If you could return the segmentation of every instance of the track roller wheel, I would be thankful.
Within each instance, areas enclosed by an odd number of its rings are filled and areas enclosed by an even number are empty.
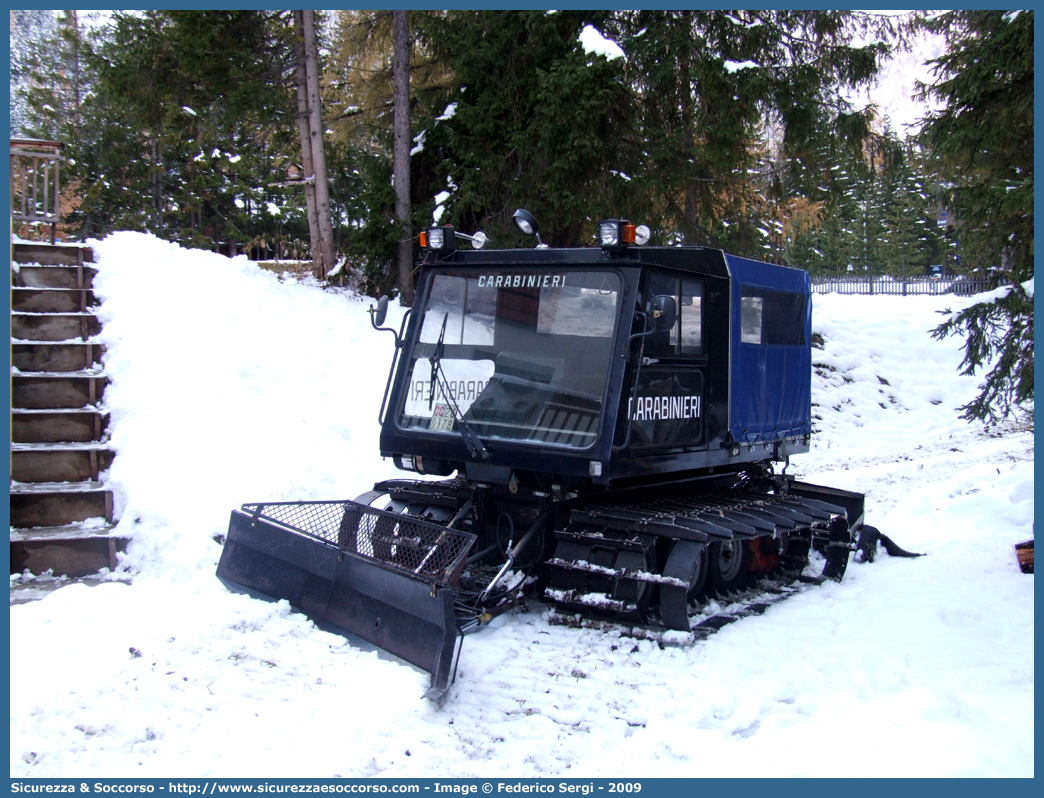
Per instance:
[[[750,583],[750,567],[751,555],[748,541],[737,539],[715,542],[710,545],[709,552],[708,574],[712,585],[721,595],[746,588]]]
[[[640,613],[643,613],[653,599],[654,586],[648,582],[631,579],[620,579],[615,584],[610,595],[615,600],[624,601],[635,605]],[[617,553],[614,565],[616,569],[639,570],[654,574],[656,569],[655,554],[651,547],[642,552],[621,551]]]
[[[690,631],[687,608],[689,603],[703,588],[706,582],[708,570],[708,552],[706,544],[693,541],[677,541],[671,550],[663,571],[663,576],[679,579],[687,583],[687,589],[677,585],[661,584],[659,594],[659,605],[661,620],[668,629],[683,631]]]

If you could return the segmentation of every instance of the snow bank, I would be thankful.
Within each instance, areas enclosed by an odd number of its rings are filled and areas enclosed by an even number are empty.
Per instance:
[[[371,330],[367,312],[370,302],[350,294],[326,292],[262,270],[242,256],[231,260],[212,253],[184,249],[143,234],[121,233],[93,243],[99,268],[94,288],[102,301],[99,313],[111,383],[105,398],[111,413],[112,442],[118,452],[109,477],[116,488],[116,511],[121,520],[119,531],[132,537],[128,567],[141,574],[209,568],[219,547],[210,538],[226,530],[230,508],[252,500],[304,500],[358,495],[377,473],[391,472],[377,457],[377,418],[393,347],[391,336]],[[397,323],[402,310],[391,308],[389,323]]]

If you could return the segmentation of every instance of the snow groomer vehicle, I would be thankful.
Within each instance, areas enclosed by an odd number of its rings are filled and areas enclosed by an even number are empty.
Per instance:
[[[217,574],[226,584],[276,598],[424,669],[431,675],[430,695],[440,695],[451,683],[462,636],[531,597],[554,606],[556,614],[687,632],[704,597],[736,595],[761,577],[840,580],[857,545],[871,559],[878,532],[863,524],[864,495],[805,483],[785,474],[789,457],[809,450],[811,433],[811,291],[808,273],[707,248],[646,246],[648,230],[619,219],[598,223],[598,247],[483,250],[484,237],[440,226],[421,233],[423,255],[414,307],[397,330],[385,326],[387,297],[371,310],[372,326],[395,336],[395,353],[381,411],[380,453],[413,478],[383,481],[353,501],[255,503],[233,511]],[[540,241],[535,218],[520,208],[515,224]],[[822,572],[809,575],[810,554]]]

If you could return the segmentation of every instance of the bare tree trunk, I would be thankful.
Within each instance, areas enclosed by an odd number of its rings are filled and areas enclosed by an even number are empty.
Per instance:
[[[321,114],[321,98],[319,86],[318,53],[315,31],[314,11],[304,10],[303,14],[304,41],[312,164],[315,177],[315,205],[321,245],[321,264],[316,257],[316,276],[323,279],[335,263],[333,237]]]
[[[691,80],[691,52],[684,46],[679,55],[680,82],[682,87],[681,104],[681,121],[684,138],[684,143],[691,164],[693,150],[695,146],[695,113]],[[686,222],[683,231],[685,245],[705,244],[695,239],[699,221],[699,206],[698,184],[690,179],[685,186],[685,196],[684,215]],[[692,36],[692,11],[681,11],[680,15],[687,36]],[[688,171],[691,179],[692,173],[692,166]]]
[[[163,215],[162,176],[162,168],[160,163],[161,155],[161,150],[154,136],[150,142],[152,160],[151,160],[154,213],[152,232],[157,236],[162,235]]]
[[[76,10],[69,11],[72,30],[72,51],[71,55],[72,63],[72,94],[74,119],[73,124],[75,139],[73,143],[78,149],[80,144],[82,127],[81,108],[81,95],[82,91],[80,65],[80,30],[78,22],[78,14]]]
[[[398,249],[398,282],[400,294],[400,303],[405,306],[413,306],[414,290],[411,277],[413,252],[410,219],[410,164],[409,157],[410,127],[409,104],[410,99],[409,82],[410,61],[409,10],[393,11],[393,73],[394,133],[393,166],[395,193],[395,213],[400,225],[400,235]]]
[[[307,177],[314,174],[311,147],[311,136],[309,120],[307,74],[304,41],[304,29],[303,10],[294,10],[296,33],[294,40],[296,63],[296,75],[299,134],[301,146],[303,175]],[[318,271],[318,259],[321,258],[322,244],[317,216],[314,183],[308,181],[304,186],[310,237],[310,247],[313,255],[314,269]]]

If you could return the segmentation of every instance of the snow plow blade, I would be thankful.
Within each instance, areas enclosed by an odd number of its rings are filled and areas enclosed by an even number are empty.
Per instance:
[[[430,673],[429,696],[436,697],[447,690],[452,680],[458,630],[454,609],[454,590],[475,535],[439,526],[411,516],[382,511],[353,501],[250,504],[233,511],[216,575],[223,581],[276,600],[283,599],[310,616],[360,638]]]

